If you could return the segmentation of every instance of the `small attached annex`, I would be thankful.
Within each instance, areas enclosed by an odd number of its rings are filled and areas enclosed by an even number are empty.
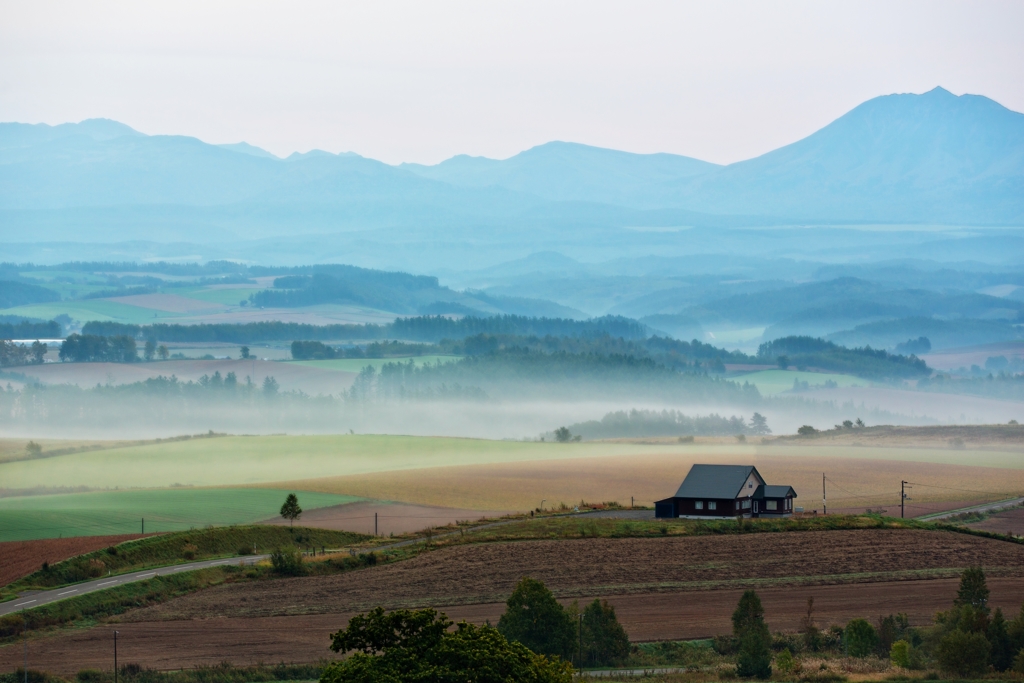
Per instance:
[[[660,518],[673,518],[710,519],[728,517],[782,517],[791,515],[793,511],[793,500],[797,495],[794,489],[787,485],[768,485],[754,466],[694,464],[674,496],[655,503],[655,517]]]

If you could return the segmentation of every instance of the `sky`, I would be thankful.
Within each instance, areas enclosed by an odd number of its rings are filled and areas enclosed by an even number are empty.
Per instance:
[[[641,153],[670,152],[724,164],[753,157],[804,137],[870,97],[899,92],[924,92],[940,84],[956,94],[984,94],[1017,111],[1024,111],[1024,2],[869,2],[604,2],[531,2],[268,2],[227,0],[194,2],[61,2],[0,0],[0,120],[54,124],[96,117],[116,119],[146,133],[191,135],[212,143],[248,142],[280,155],[317,148],[333,152],[352,151],[387,162],[436,163],[457,153],[503,158],[549,140],[566,140]]]

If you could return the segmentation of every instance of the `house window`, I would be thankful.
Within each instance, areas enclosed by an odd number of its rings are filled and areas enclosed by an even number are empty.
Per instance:
[[[742,505],[743,509],[750,509],[751,505],[751,503],[750,499],[744,499]]]
[[[735,508],[737,511],[741,509],[741,503],[738,499],[735,503]]]
[[[792,499],[787,498],[786,501],[786,509],[791,511],[792,507]]]
[[[695,501],[695,509],[700,510],[704,509],[703,508],[703,501]]]
[[[711,510],[716,510],[717,508],[717,502],[715,501],[709,501],[708,504],[708,509]]]
[[[748,488],[753,488],[753,486],[752,482],[748,482]]]
[[[777,510],[778,508],[777,501],[773,500],[767,500],[766,503],[766,510]]]

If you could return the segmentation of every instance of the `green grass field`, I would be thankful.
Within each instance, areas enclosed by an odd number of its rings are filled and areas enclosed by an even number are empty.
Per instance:
[[[74,300],[22,306],[0,310],[1,315],[18,315],[49,320],[61,314],[66,314],[78,321],[112,321],[135,324],[147,324],[162,319],[179,317],[183,314],[161,311],[100,299]]]
[[[167,293],[210,303],[215,303],[230,306],[238,306],[240,301],[247,299],[252,294],[262,290],[254,286],[245,288],[225,288],[189,287],[163,290]]]
[[[145,518],[145,532],[186,530],[192,528],[250,523],[276,517],[288,492],[274,489],[198,489],[181,488],[100,492],[57,495],[0,498],[0,542],[7,541],[93,535],[139,533]],[[297,492],[302,509],[308,510],[351,502],[359,499],[349,496],[319,493]]]
[[[795,380],[808,383],[809,388],[821,387],[827,381],[835,382],[839,387],[858,386],[868,386],[868,381],[851,375],[776,369],[778,370],[765,370],[733,376],[728,379],[741,383],[748,382],[756,386],[763,396],[773,396],[792,389]]]
[[[411,360],[418,366],[429,364],[454,362],[460,359],[460,356],[448,356],[428,355],[419,357],[403,358],[361,359],[354,358],[350,359],[318,360],[312,361],[290,361],[296,364],[309,366],[327,370],[351,372],[360,372],[364,367],[371,366],[377,369],[387,363],[406,363]]]

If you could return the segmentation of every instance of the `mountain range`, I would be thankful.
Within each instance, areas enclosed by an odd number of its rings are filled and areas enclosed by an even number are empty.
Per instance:
[[[745,226],[817,223],[931,223],[973,225],[1024,225],[1024,116],[980,95],[954,95],[938,87],[926,93],[890,95],[869,100],[808,137],[757,158],[723,166],[673,154],[635,154],[566,142],[549,142],[503,160],[460,155],[433,166],[410,164],[393,166],[351,153],[338,155],[316,150],[282,159],[246,143],[211,145],[191,137],[142,134],[123,124],[99,118],[58,126],[0,123],[0,217],[9,239],[96,241],[126,239],[130,234],[158,232],[166,240],[218,241],[386,228],[521,231],[561,231],[569,241],[587,238],[587,229],[639,226]]]

